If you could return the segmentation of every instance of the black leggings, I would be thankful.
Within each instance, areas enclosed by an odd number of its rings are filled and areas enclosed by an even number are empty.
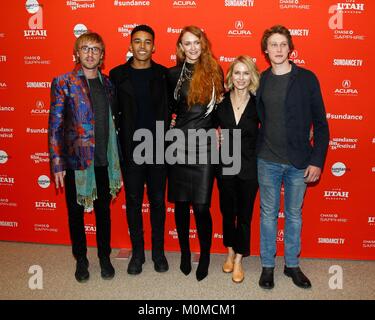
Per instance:
[[[211,245],[212,239],[212,220],[208,204],[198,204],[192,203],[193,210],[195,218],[198,235],[199,242],[200,246],[200,252],[201,256],[209,256],[210,252]],[[183,254],[190,254],[189,236],[190,220],[190,202],[175,201],[175,219],[178,236],[181,252]]]

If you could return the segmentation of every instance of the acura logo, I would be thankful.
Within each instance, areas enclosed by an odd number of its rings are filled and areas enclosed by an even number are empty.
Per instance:
[[[351,86],[351,81],[349,80],[343,80],[342,83],[343,88],[350,88]]]
[[[299,51],[295,50],[290,54],[290,58],[294,59],[298,57],[298,52]]]
[[[43,108],[44,106],[44,102],[40,100],[36,101],[36,107],[39,108]]]
[[[235,22],[235,28],[238,30],[240,30],[244,28],[244,24],[243,21],[239,20]]]

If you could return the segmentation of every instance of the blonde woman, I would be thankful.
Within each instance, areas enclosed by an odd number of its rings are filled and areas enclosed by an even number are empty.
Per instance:
[[[229,150],[233,150],[233,129],[241,129],[241,155],[235,155],[241,157],[241,169],[237,175],[223,175],[223,163],[221,166],[218,178],[220,201],[220,207],[223,219],[223,241],[228,250],[227,258],[222,268],[225,273],[232,273],[232,280],[236,283],[241,283],[244,278],[244,271],[242,265],[242,257],[250,255],[250,229],[254,202],[258,188],[256,160],[255,150],[258,128],[258,120],[255,101],[255,95],[259,82],[259,75],[256,67],[251,58],[247,56],[238,56],[230,66],[226,78],[227,87],[228,91],[223,100],[217,107],[216,116],[217,123],[220,128],[229,130],[229,139],[222,140],[222,147],[227,143],[231,144]]]

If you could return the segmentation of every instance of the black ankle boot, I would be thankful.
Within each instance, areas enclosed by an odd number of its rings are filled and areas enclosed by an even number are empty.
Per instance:
[[[89,278],[89,270],[88,272],[89,263],[86,257],[79,257],[78,259],[77,257],[75,276],[76,280],[81,283],[86,282]]]
[[[191,271],[192,267],[191,266],[191,254],[189,253],[182,253],[181,256],[180,269],[185,275],[189,275]]]
[[[209,253],[207,256],[206,254],[200,256],[198,267],[196,271],[196,277],[198,281],[200,281],[204,279],[208,274],[208,270],[210,262],[210,257]]]

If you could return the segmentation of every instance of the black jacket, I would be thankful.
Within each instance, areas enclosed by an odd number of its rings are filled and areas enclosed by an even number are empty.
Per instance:
[[[241,129],[241,168],[237,176],[242,179],[256,179],[257,177],[256,155],[255,150],[258,131],[258,126],[259,122],[256,109],[255,100],[255,96],[252,95],[242,115],[238,125],[236,123],[229,92],[225,96],[224,100],[218,105],[215,113],[216,125],[223,129],[229,129],[229,141],[223,140],[222,144],[229,143],[229,149],[232,157],[233,139],[233,129]],[[223,178],[229,178],[234,176],[222,175],[222,169],[225,165],[221,163],[219,175]]]
[[[133,141],[133,135],[135,130],[135,126],[137,107],[135,92],[130,78],[131,58],[127,63],[118,66],[112,69],[109,74],[111,80],[115,87],[115,103],[114,107],[117,115],[116,119],[117,121],[116,126],[118,133],[123,164],[127,165],[133,162],[133,151],[135,144]],[[167,68],[152,61],[151,66],[153,73],[153,78],[151,81],[151,92],[156,121],[164,121],[165,131],[169,128],[170,116],[168,109],[168,103],[167,80],[166,76]]]
[[[306,69],[299,67],[290,61],[292,68],[287,90],[284,107],[287,139],[287,153],[288,159],[292,165],[299,169],[305,169],[308,165],[312,165],[323,168],[329,141],[329,132],[325,109],[320,88],[319,82],[314,73]],[[267,123],[265,120],[265,111],[262,96],[266,82],[271,72],[271,67],[262,73],[260,81],[260,85],[257,92],[257,109],[261,125],[258,138],[257,147],[259,148],[263,142],[264,136],[263,129]],[[311,125],[313,128],[313,144],[311,144],[309,139]]]

